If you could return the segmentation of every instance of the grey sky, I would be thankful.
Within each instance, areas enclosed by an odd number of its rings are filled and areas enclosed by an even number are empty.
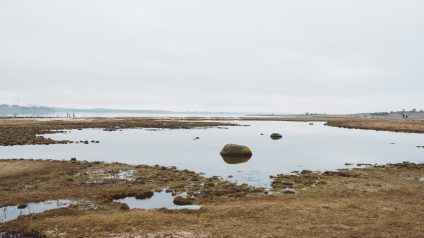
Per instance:
[[[96,107],[148,109],[274,112],[304,112],[308,111],[334,113],[393,110],[397,109],[424,108],[424,0],[395,1],[387,0],[354,0],[348,1],[332,0],[261,1],[201,0],[99,1],[81,0],[64,1],[56,0],[46,1],[0,0],[0,103],[15,104],[19,97],[21,104],[29,104],[87,108]]]

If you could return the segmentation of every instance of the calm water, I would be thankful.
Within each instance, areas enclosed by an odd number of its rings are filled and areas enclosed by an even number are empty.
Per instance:
[[[74,202],[69,200],[47,200],[49,201],[34,203],[30,203],[24,208],[18,208],[18,206],[12,206],[0,207],[0,223],[3,223],[17,219],[20,216],[28,215],[30,214],[41,213],[45,211],[55,209],[67,207],[68,207],[76,202]]]
[[[173,193],[167,193],[164,191],[160,192],[155,192],[153,196],[151,198],[145,199],[137,199],[134,197],[129,197],[121,199],[113,200],[116,202],[127,204],[130,209],[138,208],[147,209],[165,208],[178,210],[179,209],[185,209],[196,210],[200,209],[200,206],[194,205],[180,206],[173,203],[174,198],[172,194]]]
[[[66,134],[47,135],[54,139],[85,140],[99,140],[100,144],[33,145],[6,147],[0,147],[0,158],[18,158],[69,159],[76,156],[77,160],[119,162],[134,164],[176,166],[181,169],[188,169],[204,173],[208,176],[216,175],[225,178],[232,176],[231,180],[258,186],[269,186],[269,176],[303,169],[316,170],[333,170],[346,167],[344,163],[375,163],[382,164],[406,161],[415,162],[424,162],[424,149],[415,147],[424,144],[424,134],[415,134],[344,129],[324,126],[322,122],[311,125],[301,122],[251,122],[243,121],[239,124],[247,124],[251,126],[230,127],[223,129],[214,128],[210,129],[172,130],[129,129],[121,131],[106,132],[100,129],[73,130]],[[253,156],[243,163],[236,164],[225,162],[219,153],[222,147],[228,143],[248,145],[252,150]],[[275,131],[283,135],[282,140],[272,140],[269,135]]]

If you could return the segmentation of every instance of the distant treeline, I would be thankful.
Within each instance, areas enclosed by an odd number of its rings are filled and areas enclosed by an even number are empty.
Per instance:
[[[407,114],[424,113],[424,111],[423,109],[419,110],[415,109],[413,109],[409,111],[405,110],[397,111],[383,112],[379,112],[369,113],[369,115],[376,116],[387,116],[395,114],[402,114],[406,115]]]
[[[116,109],[96,108],[88,109],[66,108],[55,107],[37,106],[24,106],[16,105],[0,104],[0,116],[4,117],[25,116],[48,116],[71,115],[73,116],[78,113],[92,113],[96,114],[107,113],[128,113],[151,114],[183,114],[181,115],[190,114],[209,115],[234,114],[230,112],[198,112],[192,111],[182,112],[162,110],[136,110]]]

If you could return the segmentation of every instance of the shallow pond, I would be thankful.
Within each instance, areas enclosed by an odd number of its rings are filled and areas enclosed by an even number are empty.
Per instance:
[[[114,200],[114,202],[123,203],[127,205],[131,209],[137,208],[146,209],[152,209],[161,208],[174,209],[178,210],[179,209],[186,209],[195,210],[200,209],[200,206],[194,205],[180,206],[173,203],[174,198],[172,194],[173,193],[168,193],[164,191],[160,192],[155,192],[153,196],[151,198],[143,199],[137,199],[134,197],[128,197],[120,199]]]
[[[68,207],[73,204],[76,203],[70,200],[49,200],[44,202],[32,203],[26,204],[26,206],[21,207],[17,205],[13,206],[10,206],[0,207],[0,223],[3,223],[17,219],[20,216],[28,215],[30,214],[41,213],[45,211],[61,208]]]
[[[175,166],[180,169],[187,169],[204,173],[208,176],[218,176],[242,183],[258,186],[269,186],[269,176],[303,169],[314,170],[333,170],[346,167],[345,162],[354,164],[361,163],[377,164],[395,163],[404,161],[415,162],[424,162],[424,149],[416,147],[424,144],[424,134],[401,133],[346,129],[325,126],[321,123],[287,122],[273,122],[243,121],[238,123],[251,126],[239,126],[226,129],[213,128],[207,129],[179,129],[169,130],[131,129],[109,132],[98,129],[73,130],[65,134],[54,134],[46,136],[55,139],[66,139],[75,141],[86,140],[99,140],[101,143],[56,145],[31,145],[7,147],[0,147],[0,158],[68,159],[75,157],[79,160],[117,162],[136,164]],[[254,154],[251,158],[237,161],[223,159],[219,153],[223,146],[229,143],[248,145]],[[275,132],[281,133],[283,137],[279,140],[271,140],[270,135]]]

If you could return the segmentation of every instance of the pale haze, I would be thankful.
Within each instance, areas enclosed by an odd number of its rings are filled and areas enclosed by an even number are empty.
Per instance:
[[[311,112],[344,113],[384,111],[418,108],[424,110],[424,0],[395,1],[385,0],[325,1],[246,1],[159,0],[143,1],[61,1],[57,0],[43,1],[0,0],[0,103],[88,108],[157,109],[184,111],[217,111],[294,113]]]

